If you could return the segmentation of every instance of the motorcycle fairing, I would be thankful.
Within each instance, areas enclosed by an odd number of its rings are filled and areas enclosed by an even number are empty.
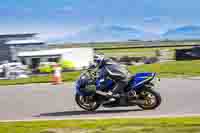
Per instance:
[[[150,81],[155,77],[156,73],[138,73],[134,76],[133,76],[130,82],[131,84],[131,88],[137,90],[139,90],[144,84],[145,83]]]
[[[136,91],[140,89],[144,84],[145,83],[152,80],[155,77],[156,73],[138,73],[132,77],[131,78],[130,82],[129,82],[131,86],[131,89],[137,90]],[[106,88],[109,90],[113,88],[114,83],[113,81],[108,79],[103,79],[101,78],[96,81],[96,88],[97,90],[101,90],[101,85],[103,81],[105,85],[105,89]],[[84,89],[85,85],[87,84],[85,80],[81,79],[79,79],[76,83],[76,93],[78,93],[83,96],[88,96],[92,95],[91,93],[87,93],[80,89]]]
[[[107,91],[112,89],[114,84],[114,82],[110,79],[106,79],[102,77],[103,78],[99,78],[96,82],[96,86],[97,90],[105,89],[106,87]]]

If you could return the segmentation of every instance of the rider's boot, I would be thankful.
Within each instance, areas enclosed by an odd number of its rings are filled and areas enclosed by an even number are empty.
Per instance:
[[[116,101],[116,98],[114,98],[118,96],[116,94],[112,94],[114,93],[110,91],[109,93],[108,91],[108,96],[110,97],[106,103],[107,104],[111,103]]]
[[[105,104],[112,104],[113,102],[113,104],[117,101],[117,97],[119,100],[119,104],[122,106],[126,106],[127,104],[127,96],[124,94],[114,94],[111,92],[109,92],[108,95],[109,96],[111,97],[108,99],[108,102],[107,100]]]
[[[125,80],[118,80],[116,85],[113,89],[113,90],[107,93],[110,98],[109,97],[108,103],[112,103],[113,101],[113,103],[119,98],[120,100],[122,96],[123,97],[122,100],[123,105],[125,102],[123,94],[124,96],[124,89],[127,84],[127,81]]]

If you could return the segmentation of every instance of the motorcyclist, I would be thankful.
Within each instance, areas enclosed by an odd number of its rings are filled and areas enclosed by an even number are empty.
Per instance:
[[[127,69],[126,68],[122,66],[118,63],[109,58],[106,58],[102,55],[98,55],[97,53],[94,57],[94,61],[98,66],[99,67],[101,76],[106,77],[108,77],[115,81],[116,84],[112,91],[108,93],[108,95],[113,96],[118,96],[118,95],[123,98],[121,98],[119,99],[123,99],[122,101],[123,104],[124,102],[124,100],[123,95],[124,97],[124,90],[128,83],[128,74],[129,74]],[[112,102],[116,100],[114,98],[110,98],[109,101]],[[120,101],[121,103],[121,100]]]

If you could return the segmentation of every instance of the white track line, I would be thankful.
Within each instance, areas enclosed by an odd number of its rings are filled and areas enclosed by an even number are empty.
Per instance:
[[[124,117],[119,116],[103,117],[97,117],[81,118],[53,118],[47,119],[43,118],[39,119],[26,119],[10,120],[0,120],[0,122],[24,122],[39,121],[47,121],[52,120],[50,121],[55,120],[55,121],[62,120],[97,120],[106,119],[104,120],[109,119],[113,119],[128,118],[134,119],[135,117],[135,119],[142,118],[150,119],[155,118],[174,118],[178,117],[176,118],[185,117],[200,117],[200,114],[186,114],[180,115],[172,114],[170,115],[160,115],[144,116],[122,116]]]

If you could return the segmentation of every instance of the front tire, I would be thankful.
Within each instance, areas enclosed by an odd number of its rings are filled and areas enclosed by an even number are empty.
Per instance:
[[[145,110],[151,110],[156,108],[160,105],[162,100],[160,94],[157,92],[149,88],[147,89],[145,89],[140,92],[140,96],[142,100],[145,100],[145,104],[139,104],[138,106]]]
[[[95,96],[82,96],[78,94],[75,95],[75,99],[76,103],[80,106],[79,107],[87,111],[94,111],[99,108],[99,106],[102,104],[97,103],[95,99]]]

